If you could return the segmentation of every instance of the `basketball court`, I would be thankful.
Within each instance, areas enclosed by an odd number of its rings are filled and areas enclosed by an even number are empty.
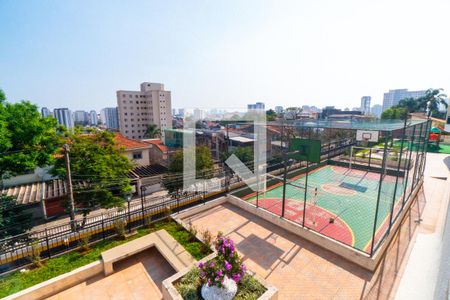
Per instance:
[[[305,215],[304,226],[314,230],[338,241],[368,253],[370,252],[379,188],[380,174],[372,172],[357,170],[338,166],[326,165],[309,172],[308,177],[308,188],[305,195],[305,186],[306,176],[302,174],[290,179],[286,187],[285,218],[303,225],[303,219]],[[388,227],[396,180],[394,176],[384,175],[380,197],[376,229],[376,240],[383,236]],[[283,186],[281,182],[268,186],[266,192],[260,192],[257,197],[255,192],[241,198],[281,216],[282,208]],[[401,209],[401,201],[404,189],[402,180],[399,180],[395,196],[394,215]],[[306,212],[303,212],[306,205]]]

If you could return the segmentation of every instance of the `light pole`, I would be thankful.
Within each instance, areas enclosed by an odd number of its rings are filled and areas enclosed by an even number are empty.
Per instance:
[[[132,194],[131,193],[127,193],[123,196],[125,196],[125,201],[127,202],[128,206],[128,230],[130,234],[131,232],[131,221],[130,206],[131,198]]]

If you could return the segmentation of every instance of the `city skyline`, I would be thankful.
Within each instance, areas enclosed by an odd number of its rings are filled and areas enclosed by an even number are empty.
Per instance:
[[[0,48],[1,87],[13,103],[24,98],[43,107],[61,107],[61,102],[72,110],[97,110],[114,105],[117,89],[134,89],[136,81],[164,82],[167,88],[173,92],[173,107],[214,107],[237,107],[242,103],[264,102],[271,109],[279,103],[286,107],[313,104],[319,107],[334,105],[342,108],[359,106],[360,96],[371,95],[373,104],[381,104],[385,92],[391,89],[423,90],[430,88],[449,88],[445,72],[450,66],[445,50],[449,48],[448,41],[441,41],[447,27],[445,13],[450,7],[448,2],[436,0],[425,3],[400,1],[393,3],[388,1],[370,2],[285,2],[282,6],[273,1],[261,6],[256,1],[219,3],[137,2],[134,6],[98,1],[87,6],[82,2],[67,2],[61,3],[1,1],[0,6],[2,25],[0,31],[5,47]],[[435,40],[440,47],[429,47],[424,43],[415,43],[415,47],[409,47],[411,40]],[[429,67],[439,65],[433,72],[429,72]],[[40,76],[44,69],[46,76]]]

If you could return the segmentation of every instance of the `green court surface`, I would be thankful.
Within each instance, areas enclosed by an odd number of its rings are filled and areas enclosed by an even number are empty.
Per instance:
[[[292,179],[286,188],[285,218],[303,225],[303,216],[305,215],[304,225],[325,235],[365,252],[369,252],[372,238],[376,207],[379,189],[380,174],[376,173],[328,165],[311,171],[308,176],[308,186],[306,198],[306,210],[303,214],[305,191],[304,187],[306,176],[302,175]],[[376,237],[374,241],[378,242],[387,230],[392,203],[394,199],[395,177],[384,175],[380,192],[380,201],[378,213],[376,220]],[[283,188],[282,183],[278,182],[267,188],[266,192],[258,194],[258,205],[276,214],[281,215],[282,205],[282,194]],[[395,199],[394,216],[400,211],[402,195],[404,191],[403,178],[399,176]],[[253,193],[241,198],[256,204],[256,195]],[[317,193],[315,196],[315,188],[317,188]]]

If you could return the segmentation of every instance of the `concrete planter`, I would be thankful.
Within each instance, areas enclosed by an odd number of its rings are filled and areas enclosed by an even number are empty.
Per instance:
[[[197,265],[193,265],[186,268],[168,278],[162,282],[162,294],[164,300],[183,300],[182,296],[179,293],[175,287],[175,284],[194,267]],[[266,282],[266,281],[255,274],[248,272],[249,274],[254,276],[266,289],[266,292],[257,299],[264,300],[278,300],[278,290],[273,286]],[[216,253],[212,253],[199,261],[200,262],[206,262],[216,257]]]

